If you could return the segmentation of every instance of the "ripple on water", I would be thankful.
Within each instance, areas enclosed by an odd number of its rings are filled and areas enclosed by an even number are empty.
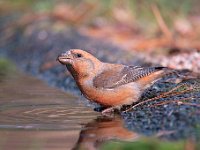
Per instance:
[[[91,108],[87,108],[84,104],[78,103],[77,98],[71,95],[49,87],[40,81],[31,77],[19,74],[18,76],[7,78],[1,82],[3,86],[0,87],[1,92],[0,95],[1,99],[0,104],[0,128],[5,129],[38,129],[49,130],[69,130],[80,129],[83,124],[97,117],[97,115]]]

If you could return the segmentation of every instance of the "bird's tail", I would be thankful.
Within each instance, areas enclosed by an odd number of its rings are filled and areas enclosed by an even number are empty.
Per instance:
[[[150,86],[158,80],[163,77],[167,75],[173,74],[175,71],[172,69],[165,67],[154,67],[155,71],[153,72],[149,75],[145,77],[144,77],[137,81],[137,82],[140,86],[144,90]]]

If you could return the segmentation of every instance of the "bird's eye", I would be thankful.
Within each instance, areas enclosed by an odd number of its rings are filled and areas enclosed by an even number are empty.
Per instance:
[[[79,58],[82,57],[82,54],[77,54],[78,59]]]

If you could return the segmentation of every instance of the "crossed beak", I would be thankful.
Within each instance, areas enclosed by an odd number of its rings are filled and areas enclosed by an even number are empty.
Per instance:
[[[59,55],[58,56],[56,60],[60,62],[60,63],[64,65],[71,64],[72,60],[73,60],[73,56],[72,56],[71,52],[68,51],[68,52],[63,53]]]

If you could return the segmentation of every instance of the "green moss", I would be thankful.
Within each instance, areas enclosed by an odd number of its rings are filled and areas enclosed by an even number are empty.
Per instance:
[[[195,127],[196,131],[195,129],[196,133],[196,134],[198,141],[198,143],[197,143],[199,150],[200,148],[200,124],[197,124]]]
[[[0,77],[5,76],[11,74],[16,70],[15,65],[8,60],[4,58],[0,58]]]
[[[175,150],[183,150],[185,146],[185,142],[181,141],[177,142],[164,142],[166,141],[161,142],[155,139],[144,139],[139,141],[133,142],[112,142],[106,143],[106,144],[102,146],[101,150],[130,150],[134,149],[143,150]]]

